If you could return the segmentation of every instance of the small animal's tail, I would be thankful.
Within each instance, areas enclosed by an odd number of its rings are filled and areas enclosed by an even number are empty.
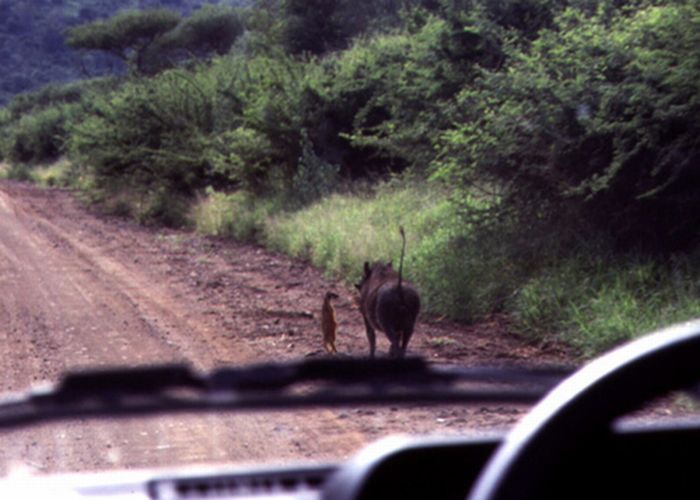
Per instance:
[[[399,230],[402,238],[402,247],[399,267],[398,280],[398,287],[399,297],[402,303],[404,302],[404,298],[402,286],[402,278],[403,264],[405,252],[406,240],[405,234],[403,226],[399,226]]]

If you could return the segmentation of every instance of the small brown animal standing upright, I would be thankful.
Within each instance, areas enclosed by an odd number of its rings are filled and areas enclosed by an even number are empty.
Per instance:
[[[323,337],[324,347],[327,353],[332,354],[338,353],[335,346],[336,334],[338,325],[334,308],[331,302],[332,299],[337,299],[338,295],[329,291],[325,295],[321,312],[321,326]]]
[[[408,343],[413,333],[415,322],[420,309],[420,296],[413,286],[402,281],[402,274],[406,240],[404,231],[401,226],[400,231],[403,241],[399,271],[398,274],[393,268],[391,263],[376,263],[371,266],[367,261],[364,265],[364,274],[360,283],[356,285],[360,293],[359,303],[365,325],[370,351],[370,357],[374,357],[376,348],[376,339],[375,330],[383,331],[391,343],[389,354],[392,357],[404,358]]]

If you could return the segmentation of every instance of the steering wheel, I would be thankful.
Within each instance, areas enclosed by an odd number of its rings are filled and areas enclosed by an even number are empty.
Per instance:
[[[591,362],[562,382],[528,413],[512,430],[487,464],[468,497],[468,500],[521,500],[538,498],[546,490],[547,476],[579,447],[609,433],[614,419],[638,407],[648,400],[671,390],[690,386],[700,378],[700,319],[658,331],[614,350]]]

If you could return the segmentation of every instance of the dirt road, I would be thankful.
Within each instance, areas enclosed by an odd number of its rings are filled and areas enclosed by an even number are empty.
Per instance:
[[[186,361],[199,369],[319,355],[322,347],[318,314],[324,292],[332,289],[341,296],[336,309],[340,323],[337,346],[342,355],[365,356],[367,347],[361,316],[354,306],[352,289],[328,280],[306,264],[252,246],[200,237],[192,233],[144,228],[116,219],[91,215],[67,192],[2,181],[0,185],[0,371],[1,391],[23,390],[42,381],[56,381],[65,370],[89,367]],[[208,462],[282,460],[304,458],[318,460],[344,458],[378,436],[396,432],[455,432],[474,427],[500,427],[512,424],[524,410],[517,407],[417,408],[342,409],[281,413],[136,419],[116,422],[81,421],[57,424],[3,434],[0,461],[5,468],[18,461],[39,471],[145,467]],[[482,364],[521,360],[561,362],[563,354],[555,349],[548,352],[524,345],[511,335],[502,319],[496,318],[472,328],[441,322],[420,322],[409,351],[435,360]],[[378,349],[386,353],[389,344],[380,337]]]

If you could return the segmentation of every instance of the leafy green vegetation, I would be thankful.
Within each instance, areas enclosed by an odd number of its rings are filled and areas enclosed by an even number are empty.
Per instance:
[[[17,96],[0,113],[0,156],[13,164],[5,175],[75,185],[102,208],[150,223],[177,225],[194,223],[200,231],[262,243],[305,259],[352,283],[366,260],[397,260],[400,247],[398,225],[405,225],[409,239],[406,272],[424,294],[426,310],[465,322],[495,313],[508,314],[522,334],[534,341],[563,340],[588,355],[664,323],[699,315],[700,244],[700,5],[696,0],[554,1],[411,0],[300,2],[293,0],[260,0],[248,8],[209,6],[183,14],[159,10],[131,11],[73,27],[67,34],[71,45],[117,53],[134,69],[128,77],[91,80]],[[62,158],[70,166],[46,170],[36,166]]]
[[[418,241],[427,234],[447,205],[445,197],[422,188],[397,189],[383,186],[377,193],[353,195],[336,194],[328,197],[304,210],[276,216],[270,221],[266,230],[265,241],[272,247],[305,259],[337,276],[344,276],[350,281],[359,280],[364,261],[391,261],[398,263],[401,246],[401,240],[398,230],[399,225],[404,225],[407,235],[407,245],[411,251],[406,261],[407,275],[410,279],[418,266],[413,263],[411,255],[415,255]]]
[[[700,89],[695,78],[700,68],[698,49],[700,18],[698,2],[676,2],[661,6],[646,6],[611,17],[607,10],[592,14],[569,8],[556,17],[554,29],[544,31],[524,51],[520,45],[508,47],[509,61],[504,70],[483,72],[477,86],[464,88],[457,99],[456,126],[445,132],[440,143],[442,152],[434,164],[436,174],[467,186],[487,182],[502,188],[503,208],[526,223],[536,220],[571,231],[603,233],[621,247],[654,251],[686,249],[697,243],[700,202],[697,192],[697,163]]]
[[[672,323],[700,316],[700,267],[697,254],[674,258],[664,263],[646,258],[633,259],[602,255],[597,251],[558,263],[526,283],[512,300],[510,306],[525,331],[537,339],[546,331],[559,331],[563,339],[587,355],[594,355],[623,341]]]
[[[66,43],[70,48],[104,51],[122,60],[131,70],[144,74],[149,73],[148,57],[157,40],[167,33],[173,30],[180,22],[180,16],[175,12],[165,9],[155,9],[146,11],[127,11],[118,14],[107,20],[100,20],[69,29],[66,33]]]
[[[197,11],[190,17],[183,20],[177,12],[163,8],[140,11],[125,11],[105,20],[100,20],[70,28],[66,33],[66,43],[70,48],[103,51],[123,61],[132,73],[145,75],[152,74],[175,65],[180,60],[188,60],[190,55],[195,54],[200,58],[212,53],[223,55],[228,51],[243,30],[242,23],[235,9],[222,7],[206,6]]]

